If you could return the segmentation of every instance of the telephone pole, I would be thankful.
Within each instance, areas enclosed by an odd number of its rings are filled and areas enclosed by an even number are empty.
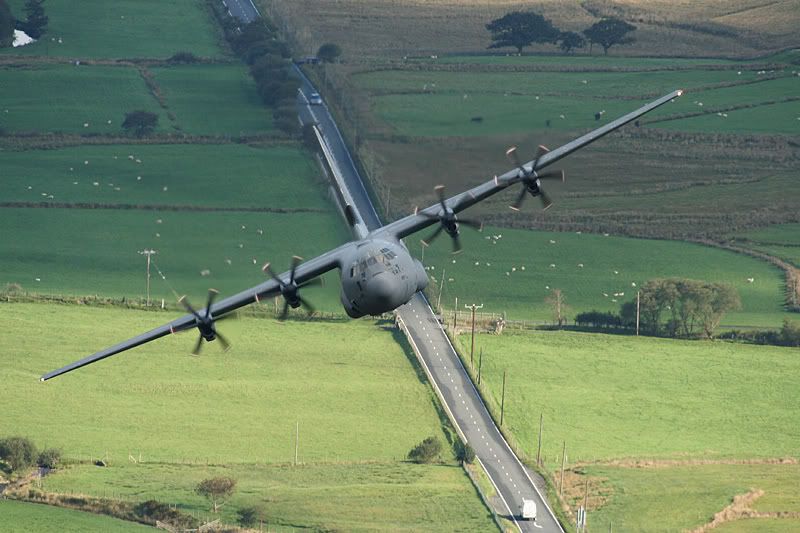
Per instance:
[[[504,425],[503,424],[504,418],[504,402],[505,398],[506,378],[506,370],[504,370],[503,375],[502,389],[501,402],[501,409],[500,426]]]
[[[147,249],[137,252],[141,255],[146,255],[146,304],[149,308],[150,304],[150,282],[151,276],[150,274],[151,256],[157,254],[157,251],[150,249]]]
[[[475,325],[475,310],[483,308],[483,304],[479,305],[473,304],[469,305],[465,305],[465,308],[472,310],[471,338],[471,342],[470,363],[471,367],[474,367],[473,359],[474,351]]]
[[[639,336],[640,316],[640,292],[641,291],[637,290],[637,295],[636,316],[636,336]]]

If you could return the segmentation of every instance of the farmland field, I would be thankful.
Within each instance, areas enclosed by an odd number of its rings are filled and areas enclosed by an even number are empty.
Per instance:
[[[122,132],[121,125],[127,111],[144,110],[158,114],[160,130],[168,129],[169,121],[149,92],[138,72],[132,68],[105,66],[44,66],[30,68],[8,67],[0,68],[0,86],[4,87],[0,115],[0,126],[7,132],[58,132],[96,134],[118,134]]]
[[[112,10],[105,0],[81,0],[79,8],[70,0],[49,0],[45,7],[49,22],[45,40],[17,49],[3,50],[0,55],[26,55],[86,58],[167,58],[180,51],[189,51],[199,56],[218,56],[222,54],[215,22],[202,0],[176,0],[164,3],[159,0],[116,0]],[[18,18],[24,18],[24,0],[11,0],[7,3]]]
[[[415,528],[428,524],[434,530],[453,517],[445,511],[450,504],[463,508],[461,528],[491,529],[491,521],[462,470],[452,464],[447,446],[441,466],[415,466],[402,461],[410,448],[429,435],[446,441],[433,404],[435,398],[392,333],[373,321],[302,323],[246,318],[226,323],[224,330],[234,347],[224,354],[211,345],[197,358],[185,356],[194,339],[194,333],[164,339],[43,384],[37,375],[95,349],[166,321],[171,314],[36,304],[2,304],[0,314],[12,333],[0,340],[0,366],[5,377],[4,414],[14,422],[14,433],[31,437],[37,444],[60,447],[70,462],[102,456],[108,459],[107,469],[78,464],[46,478],[43,489],[141,501],[154,497],[198,514],[205,506],[192,489],[200,480],[213,475],[232,475],[240,480],[239,492],[222,517],[232,522],[236,508],[266,502],[270,523],[317,526],[334,522],[347,530],[396,520]],[[298,456],[302,466],[293,468],[296,423],[300,425]]]
[[[88,531],[111,531],[123,533],[154,531],[150,527],[105,516],[72,510],[43,505],[0,499],[0,514],[3,518],[3,531],[7,533],[27,533],[33,531],[40,533],[62,533],[69,532],[80,533]]]
[[[735,240],[750,248],[778,257],[794,264],[794,266],[800,268],[800,224],[784,224],[731,236]]]
[[[575,509],[584,502],[585,483],[589,482],[589,522],[593,529],[633,531],[681,531],[709,523],[734,497],[755,490],[765,491],[745,507],[761,513],[789,513],[782,518],[772,515],[749,521],[736,520],[720,529],[727,531],[791,531],[798,526],[800,503],[796,489],[800,473],[796,458],[800,452],[792,378],[799,365],[795,349],[567,332],[504,333],[500,336],[479,334],[475,348],[482,350],[480,389],[495,418],[499,419],[503,375],[506,371],[504,429],[532,463],[536,460],[539,414],[543,414],[542,460],[554,483],[558,485],[562,446],[566,443],[565,499]],[[458,336],[461,354],[469,353],[469,335]]]
[[[0,152],[0,164],[10,177],[1,184],[4,202],[51,202],[177,206],[236,207],[284,209],[302,208],[319,210],[330,209],[318,169],[299,146],[292,145],[261,148],[235,144],[221,145],[133,145],[120,144],[111,146],[85,146],[40,151]]]
[[[257,93],[255,83],[244,66],[236,65],[213,65],[187,66],[153,69],[156,81],[161,88],[168,105],[177,117],[177,121],[182,131],[195,134],[213,134],[236,135],[274,133],[271,110],[265,107]]]
[[[545,299],[555,287],[561,289],[571,310],[568,315],[591,310],[618,311],[621,303],[635,299],[636,289],[648,280],[661,277],[683,277],[708,281],[731,283],[741,295],[743,309],[725,316],[723,326],[757,325],[764,327],[779,327],[784,317],[792,316],[782,311],[783,278],[780,270],[755,258],[693,244],[670,241],[636,239],[586,234],[527,231],[487,226],[481,234],[465,228],[462,237],[464,252],[454,257],[450,253],[450,245],[443,237],[425,250],[424,263],[438,285],[444,270],[446,279],[442,293],[442,306],[451,310],[456,296],[461,303],[483,303],[485,312],[506,314],[510,319],[543,321],[552,319],[552,312]],[[410,250],[419,257],[421,248],[417,240],[408,239]]]
[[[486,509],[481,505],[461,468],[453,464],[417,465],[408,463],[367,461],[363,463],[310,463],[295,467],[288,465],[233,465],[229,466],[124,464],[104,470],[88,465],[77,465],[47,478],[42,485],[46,490],[54,492],[79,491],[93,496],[140,500],[155,499],[176,505],[184,512],[211,520],[208,503],[194,492],[194,486],[204,478],[214,476],[231,476],[238,480],[238,489],[228,505],[222,508],[221,517],[226,523],[235,523],[237,509],[249,506],[261,506],[265,512],[265,524],[272,531],[295,531],[300,527],[318,530],[332,529],[352,531],[395,530],[433,531],[452,530],[489,531],[494,529]]]

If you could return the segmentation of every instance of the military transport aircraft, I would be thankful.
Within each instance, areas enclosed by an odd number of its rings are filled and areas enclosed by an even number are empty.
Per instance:
[[[230,317],[230,313],[241,307],[280,294],[285,301],[282,316],[286,317],[289,308],[304,307],[312,313],[314,308],[299,293],[303,287],[319,282],[319,276],[338,267],[341,274],[341,303],[349,316],[355,318],[389,312],[408,302],[414,294],[427,286],[428,278],[421,263],[413,258],[400,240],[435,223],[440,226],[422,243],[427,245],[444,231],[452,238],[454,254],[460,251],[459,224],[480,227],[476,222],[458,218],[457,213],[515,184],[521,184],[518,195],[510,207],[518,211],[527,195],[539,197],[545,209],[553,203],[542,188],[541,181],[551,179],[564,180],[564,171],[538,172],[562,158],[681,95],[683,90],[676,90],[604,126],[582,136],[552,151],[540,146],[533,160],[522,165],[513,146],[506,154],[515,164],[516,168],[453,197],[446,198],[442,185],[435,188],[439,198],[439,203],[372,231],[360,240],[347,243],[306,262],[295,256],[289,270],[277,276],[268,262],[263,269],[270,279],[254,287],[214,303],[218,291],[210,290],[205,308],[198,311],[183,297],[180,301],[189,314],[157,328],[46,374],[40,378],[44,381],[169,334],[197,328],[200,334],[193,353],[198,353],[204,340],[210,342],[218,338],[224,349],[229,346],[228,341],[216,330],[215,322]],[[345,212],[352,227],[356,222],[356,216],[351,206],[347,206]]]

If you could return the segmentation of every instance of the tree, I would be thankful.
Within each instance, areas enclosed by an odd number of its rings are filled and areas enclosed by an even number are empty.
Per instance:
[[[459,440],[456,444],[456,458],[462,463],[472,464],[476,457],[474,450],[470,445],[464,443]]]
[[[561,33],[549,20],[534,12],[517,12],[509,13],[498,19],[491,21],[486,27],[492,34],[491,38],[493,42],[488,48],[516,47],[520,55],[523,48],[534,43],[556,43]]]
[[[575,32],[567,31],[569,32],[562,32],[559,38],[561,42],[560,47],[565,53],[569,54],[572,50],[585,47],[586,41],[581,35]]]
[[[800,347],[800,322],[795,322],[788,319],[784,319],[780,334],[780,339],[783,344],[787,346],[791,346]]]
[[[342,52],[341,48],[337,45],[333,43],[325,43],[318,49],[317,56],[321,61],[329,63],[333,63],[340,57]]]
[[[242,508],[237,511],[239,525],[240,524],[242,527],[249,528],[256,526],[263,518],[263,511],[260,507],[251,506],[249,507]]]
[[[154,113],[142,110],[136,110],[126,114],[125,118],[122,124],[122,128],[128,132],[132,132],[137,137],[142,137],[151,133],[154,131],[158,123],[158,115]]]
[[[196,493],[208,499],[212,504],[213,512],[216,513],[220,507],[224,504],[223,500],[231,496],[235,490],[237,482],[235,479],[228,477],[218,477],[216,478],[211,478],[201,481],[195,489]]]
[[[60,449],[53,448],[49,448],[42,451],[39,455],[37,459],[37,464],[41,467],[52,469],[56,468],[60,462],[62,453]]]
[[[43,6],[44,0],[26,0],[24,10],[26,14],[26,20],[22,25],[22,29],[26,34],[35,39],[39,39],[46,31],[46,27],[49,20],[45,13]]]
[[[713,332],[719,325],[723,316],[727,311],[741,309],[741,302],[739,294],[733,286],[725,284],[713,283],[706,286],[707,299],[699,307],[698,312],[704,335],[708,338],[713,337]]]
[[[588,38],[590,42],[599,44],[603,47],[605,55],[608,53],[608,49],[614,45],[619,45],[632,43],[636,40],[627,34],[635,30],[636,27],[618,18],[610,17],[612,18],[604,18],[582,32]]]
[[[4,439],[0,440],[0,457],[8,466],[11,471],[16,471],[35,465],[38,455],[36,447],[30,439],[23,437],[9,437]]]
[[[0,0],[0,48],[11,46],[13,42],[14,38],[15,18],[5,0]]]
[[[549,304],[552,310],[553,318],[559,329],[566,323],[566,313],[568,309],[565,297],[562,291],[556,288],[545,298],[545,302]]]
[[[430,463],[439,456],[442,448],[441,442],[435,437],[428,437],[412,449],[408,454],[408,459],[413,462],[418,463]]]

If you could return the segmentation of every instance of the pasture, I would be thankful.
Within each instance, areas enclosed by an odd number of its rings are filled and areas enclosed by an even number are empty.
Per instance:
[[[192,490],[202,479],[213,476],[231,476],[238,480],[238,490],[220,513],[223,522],[236,523],[236,509],[255,505],[264,509],[264,525],[271,531],[294,531],[298,529],[362,531],[387,530],[439,531],[446,530],[492,531],[495,527],[462,469],[454,464],[416,465],[410,463],[365,461],[353,463],[320,463],[302,464],[296,467],[287,464],[271,465],[256,464],[215,466],[167,464],[123,464],[102,470],[90,465],[76,465],[45,479],[42,488],[54,492],[79,492],[99,497],[112,497],[139,501],[151,498],[177,505],[181,511],[203,518],[213,519],[207,502]]]
[[[369,92],[376,115],[398,134],[412,137],[465,136],[485,136],[545,129],[573,131],[598,126],[629,111],[651,99],[679,88],[687,90],[683,97],[649,114],[642,121],[657,127],[664,126],[681,130],[683,120],[692,120],[688,130],[702,132],[756,131],[760,133],[797,133],[800,103],[774,104],[786,109],[784,114],[774,111],[772,105],[762,106],[764,102],[779,101],[797,93],[800,88],[800,77],[793,75],[789,65],[781,78],[770,79],[746,65],[740,70],[680,70],[617,72],[486,72],[471,70],[445,72],[433,70],[435,63],[429,63],[433,69],[414,72],[383,70],[356,75],[353,83]],[[713,109],[700,119],[686,119],[655,122],[673,115],[707,111]],[[571,58],[562,58],[561,68],[568,69],[574,64]],[[758,125],[748,124],[745,117],[759,116]],[[675,59],[675,66],[695,66]],[[603,113],[603,120],[595,121],[595,113]],[[760,106],[748,109],[730,109],[749,105]],[[725,111],[727,116],[716,115],[717,109]],[[731,87],[715,88],[730,83]]]
[[[221,37],[211,14],[203,2],[196,0],[181,0],[165,2],[158,0],[120,0],[114,2],[114,9],[109,9],[106,0],[81,0],[79,6],[68,0],[49,0],[45,6],[49,22],[45,39],[21,48],[1,50],[0,55],[51,56],[74,58],[167,58],[180,51],[189,51],[199,56],[209,57],[222,55],[223,51],[219,44]],[[9,0],[8,4],[17,18],[24,18],[24,0]]]
[[[155,145],[135,145],[119,144],[106,146],[82,146],[48,150],[8,151],[0,152],[0,164],[9,178],[2,183],[3,202],[28,202],[110,204],[128,204],[134,206],[184,206],[230,208],[253,208],[330,210],[319,170],[298,145],[255,147],[237,144]]]
[[[583,504],[588,481],[588,523],[593,530],[662,531],[690,530],[708,523],[738,496],[754,491],[764,491],[733,510],[763,514],[746,521],[734,513],[720,531],[792,531],[798,527],[798,438],[793,377],[799,364],[794,349],[717,342],[683,341],[638,337],[562,332],[505,333],[500,336],[481,334],[476,337],[476,351],[482,349],[480,390],[495,419],[499,420],[504,375],[506,371],[504,429],[532,464],[535,460],[538,444],[539,414],[543,415],[542,461],[553,483],[559,485],[562,445],[566,443],[565,499],[573,509]],[[456,338],[464,364],[468,367],[469,334]]]
[[[40,132],[56,132],[86,134],[122,134],[121,125],[127,112],[140,109],[159,114],[159,131],[169,130],[169,121],[163,111],[152,97],[136,69],[116,66],[78,66],[48,65],[44,66],[9,67],[0,68],[0,84],[3,88],[3,101],[0,105],[0,126],[6,133]]]
[[[789,262],[800,269],[800,224],[782,224],[759,230],[755,230],[737,235],[731,236],[749,248],[769,254]]]
[[[506,314],[508,318],[519,320],[552,321],[552,310],[545,300],[554,288],[561,289],[569,307],[568,316],[592,309],[617,312],[623,302],[635,300],[636,288],[648,280],[660,277],[680,277],[732,284],[742,298],[742,310],[726,314],[722,327],[744,326],[780,327],[783,318],[789,315],[783,311],[783,278],[780,270],[762,261],[746,256],[689,243],[586,234],[531,231],[486,226],[481,234],[466,227],[462,233],[463,253],[452,256],[450,244],[444,236],[425,249],[424,263],[435,280],[436,286],[428,291],[436,298],[443,276],[442,306],[452,311],[454,300],[458,296],[461,317],[467,317],[462,304],[484,303],[484,312]],[[408,240],[410,250],[420,258],[422,249],[415,235]],[[427,237],[428,231],[419,233],[421,238]]]
[[[30,436],[37,444],[62,448],[68,462],[77,463],[43,480],[44,490],[138,501],[154,498],[196,515],[207,513],[207,504],[192,491],[201,478],[229,474],[241,482],[231,505],[224,508],[223,519],[233,523],[237,508],[261,503],[272,526],[366,528],[392,523],[405,527],[441,529],[443,523],[452,523],[451,504],[460,507],[457,529],[488,529],[492,523],[465,474],[454,464],[446,445],[442,465],[418,466],[402,462],[409,449],[429,435],[446,440],[433,395],[412,359],[398,343],[394,329],[372,321],[344,322],[285,322],[247,318],[226,322],[224,330],[234,347],[223,355],[217,346],[207,346],[200,358],[187,356],[195,333],[161,339],[130,352],[45,383],[38,382],[39,374],[94,350],[166,321],[170,313],[31,304],[2,304],[0,314],[10,333],[0,341],[0,367],[5,378],[4,415],[16,434]],[[102,469],[82,463],[92,457],[106,457],[109,467]],[[299,427],[298,467],[293,469],[296,423]]]
[[[771,516],[735,519],[717,527],[715,531],[748,533],[753,532],[786,533],[800,529],[800,519],[796,516],[776,517],[777,513],[799,513],[800,509],[796,485],[800,477],[800,467],[796,464],[716,464],[642,468],[629,468],[598,465],[582,468],[590,480],[590,487],[605,491],[609,495],[604,506],[594,510],[599,501],[590,497],[589,522],[594,530],[607,531],[611,525],[615,531],[646,531],[650,530],[679,531],[692,529],[711,521],[714,515],[730,504],[734,496],[747,494],[752,490],[760,490],[765,492],[743,508],[751,509],[759,513],[775,513]],[[578,493],[584,489],[576,487]]]
[[[279,213],[160,211],[116,209],[69,209],[5,208],[0,223],[0,233],[15,237],[0,241],[2,284],[17,283],[27,292],[61,294],[71,296],[94,295],[135,298],[144,297],[146,291],[145,258],[137,252],[152,248],[158,252],[151,267],[151,296],[157,302],[162,298],[173,304],[184,293],[198,306],[205,301],[208,288],[215,287],[225,297],[267,280],[260,267],[269,260],[277,272],[287,271],[293,254],[311,258],[347,240],[346,232],[338,215],[330,212]],[[303,294],[321,311],[340,313],[338,271],[325,275],[325,286],[311,288]],[[303,232],[308,238],[298,238],[298,232]]]
[[[212,134],[237,136],[270,133],[274,132],[271,110],[265,107],[257,93],[255,83],[244,65],[219,64],[213,65],[185,66],[153,69],[156,82],[160,87],[169,108],[176,115],[178,125],[181,131],[193,134]]]
[[[569,466],[578,463],[594,463],[620,459],[705,460],[795,457],[800,453],[794,377],[800,364],[795,349],[719,342],[692,341],[568,332],[560,331],[478,335],[475,349],[483,348],[482,381],[484,396],[499,416],[503,371],[507,371],[504,426],[528,458],[536,456],[539,413],[545,415],[542,457],[548,469],[555,471],[560,464],[561,444],[566,441]],[[469,335],[458,336],[462,354],[468,352]]]
[[[80,533],[88,531],[111,531],[123,533],[140,533],[154,530],[144,525],[125,521],[106,516],[49,506],[10,500],[0,499],[0,515],[3,521],[3,531],[7,533],[27,533],[34,531],[41,533],[60,533],[69,532]]]

